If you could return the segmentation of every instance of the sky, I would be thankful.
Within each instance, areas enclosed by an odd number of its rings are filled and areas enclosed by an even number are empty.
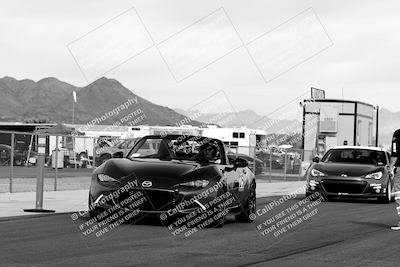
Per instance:
[[[258,1],[210,1],[175,0],[117,1],[99,0],[79,1],[75,0],[65,1],[38,0],[32,1],[0,0],[0,77],[9,76],[19,79],[29,78],[36,81],[46,77],[54,77],[77,86],[85,86],[97,77],[115,78],[135,93],[155,103],[173,108],[188,109],[222,89],[236,110],[252,109],[259,114],[266,115],[295,98],[309,98],[310,87],[325,89],[327,98],[340,98],[362,101],[383,107],[393,111],[400,111],[397,97],[400,86],[399,64],[400,30],[400,1],[316,1],[308,0]]]

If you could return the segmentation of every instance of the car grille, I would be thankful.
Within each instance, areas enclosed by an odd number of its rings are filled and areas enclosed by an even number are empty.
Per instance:
[[[179,202],[181,198],[177,198],[172,195],[174,194],[167,191],[155,190],[144,190],[139,189],[135,190],[131,190],[126,193],[121,195],[119,199],[121,201],[126,198],[133,195],[138,192],[142,192],[142,196],[147,200],[137,207],[139,210],[150,211],[165,211],[174,208],[176,203],[180,203]]]
[[[323,184],[322,182],[324,188],[327,193],[342,193],[355,194],[359,194],[363,193],[367,185],[367,182],[363,181],[353,181],[333,180],[323,180]]]

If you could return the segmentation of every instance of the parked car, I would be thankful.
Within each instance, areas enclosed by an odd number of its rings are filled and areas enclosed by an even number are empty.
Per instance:
[[[96,154],[99,156],[96,156],[96,166],[99,166],[106,161],[112,158],[120,158],[125,157],[130,150],[131,150],[134,145],[140,138],[131,138],[127,139],[122,139],[118,140],[114,145],[111,141],[106,145],[103,140],[103,146],[96,149]]]
[[[11,153],[11,146],[4,144],[0,144],[0,166],[10,165]]]
[[[306,197],[316,192],[319,192],[328,199],[332,199],[337,197],[354,198],[377,198],[379,202],[388,203],[391,201],[391,194],[393,187],[393,178],[389,169],[389,152],[382,148],[376,147],[344,146],[339,146],[328,150],[321,160],[317,156],[313,161],[306,173],[307,184]]]
[[[28,166],[29,164],[29,159],[33,157],[35,157],[35,152],[31,151],[31,155],[28,159],[28,150],[24,145],[26,144],[22,141],[18,141],[18,139],[15,143],[14,150],[13,165],[16,166],[21,166],[25,165],[27,160],[28,160]],[[11,164],[11,146],[9,145],[4,144],[0,144],[0,166],[7,166]]]
[[[284,165],[283,164],[283,157],[280,156],[274,153],[273,154],[266,152],[260,152],[258,156],[257,157],[264,162],[266,167],[269,168],[271,164],[271,169],[283,169]],[[272,156],[271,162],[270,163],[271,154]]]

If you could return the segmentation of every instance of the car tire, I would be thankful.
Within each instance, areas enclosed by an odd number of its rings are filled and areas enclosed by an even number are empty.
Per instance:
[[[89,213],[89,218],[92,219],[96,218],[99,213],[92,210],[90,210]]]
[[[331,196],[326,196],[325,194],[324,199],[324,201],[327,202],[334,202],[335,200],[335,198]]]
[[[256,195],[255,184],[253,183],[250,190],[250,194],[241,212],[235,216],[235,219],[240,222],[243,222],[250,223],[254,221],[256,216],[255,217],[256,207]]]
[[[384,196],[380,197],[378,197],[378,202],[381,203],[385,204],[389,204],[392,200],[391,192],[392,192],[391,182],[388,182],[387,185],[386,190],[386,194]]]

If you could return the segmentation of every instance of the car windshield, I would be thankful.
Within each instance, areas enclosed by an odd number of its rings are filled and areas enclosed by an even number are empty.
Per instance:
[[[327,153],[322,159],[321,161],[327,163],[346,163],[365,164],[382,165],[386,165],[387,163],[385,155],[385,152],[365,149],[330,149]]]
[[[187,160],[217,163],[221,163],[221,152],[219,144],[217,140],[198,136],[183,136],[170,136],[162,137],[152,136],[146,137],[140,140],[129,153],[128,158],[132,159],[135,158],[154,158],[167,160],[170,159]]]

